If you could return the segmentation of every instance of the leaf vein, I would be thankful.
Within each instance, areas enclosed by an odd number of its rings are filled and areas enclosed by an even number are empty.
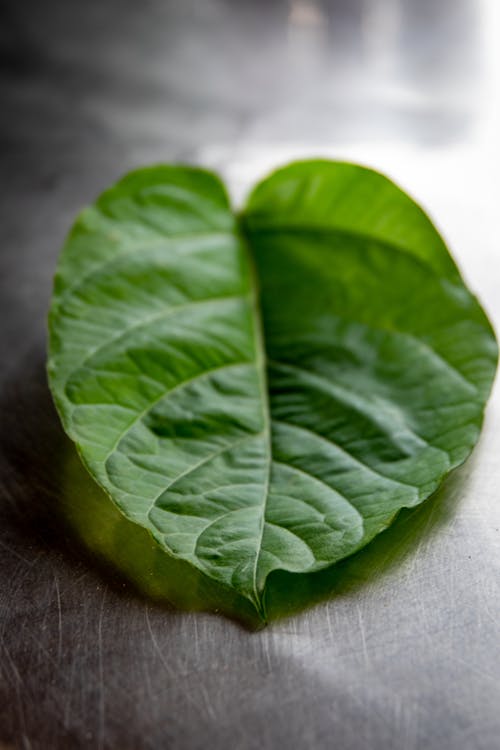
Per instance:
[[[378,470],[368,465],[368,464],[347,451],[338,444],[325,437],[325,436],[315,431],[297,424],[281,419],[274,418],[273,422],[304,432],[305,432],[329,446],[338,449],[342,454],[350,459],[358,465],[386,481],[400,486],[409,488],[416,492],[416,486],[389,477]]]
[[[242,362],[228,363],[198,373],[192,377],[185,380],[177,384],[177,385],[161,394],[159,397],[152,401],[140,412],[136,416],[127,426],[124,431],[120,434],[108,453],[102,460],[102,464],[106,464],[110,457],[114,452],[119,444],[127,435],[136,423],[138,423],[152,408],[164,399],[169,397],[175,392],[200,379],[213,374],[213,373],[235,367],[242,367],[254,364],[250,361],[240,361]]]

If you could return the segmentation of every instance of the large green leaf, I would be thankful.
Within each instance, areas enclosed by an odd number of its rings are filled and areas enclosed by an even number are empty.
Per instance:
[[[60,256],[50,317],[49,379],[58,411],[88,470],[126,516],[149,531],[166,554],[191,565],[211,580],[248,600],[265,620],[265,587],[270,572],[283,570],[299,574],[323,569],[356,551],[386,527],[401,508],[416,506],[433,492],[446,474],[466,458],[476,441],[496,364],[496,344],[490,325],[474,297],[467,290],[441,238],[420,208],[388,179],[372,171],[350,164],[319,161],[292,164],[257,186],[240,217],[234,217],[220,181],[210,173],[195,168],[163,166],[140,170],[125,177],[80,215]]]

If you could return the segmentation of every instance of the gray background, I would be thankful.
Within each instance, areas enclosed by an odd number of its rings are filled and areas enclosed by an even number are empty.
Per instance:
[[[236,202],[255,177],[288,158],[313,154],[357,159],[385,170],[424,204],[446,236],[464,273],[498,327],[500,321],[498,223],[498,133],[500,129],[500,8],[496,0],[343,0],[336,2],[232,2],[225,0],[43,2],[3,1],[0,28],[0,148],[2,179],[0,235],[0,748],[83,748],[137,750],[320,748],[392,750],[491,750],[500,747],[499,572],[500,568],[499,389],[491,399],[481,440],[470,461],[449,480],[441,493],[341,568],[327,601],[254,634],[218,615],[185,613],[144,600],[118,574],[108,571],[76,542],[55,511],[61,488],[58,460],[65,441],[47,391],[44,373],[45,317],[57,253],[75,212],[123,172],[138,164],[165,160],[199,161],[218,168],[227,178]]]

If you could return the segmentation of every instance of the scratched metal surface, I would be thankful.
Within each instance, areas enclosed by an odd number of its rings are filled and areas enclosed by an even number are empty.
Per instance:
[[[70,748],[271,750],[278,747],[395,750],[494,750],[500,746],[499,570],[500,566],[499,388],[490,402],[483,437],[471,460],[421,512],[399,524],[396,532],[346,567],[329,600],[253,635],[228,620],[209,614],[185,614],[143,600],[121,577],[108,573],[76,544],[53,512],[62,481],[56,469],[63,438],[47,390],[43,369],[46,311],[57,252],[75,212],[124,171],[137,164],[161,160],[199,159],[224,171],[237,199],[255,175],[289,156],[316,153],[359,159],[383,168],[423,201],[444,231],[467,278],[500,327],[497,171],[500,79],[498,3],[469,0],[381,0],[377,2],[194,2],[17,2],[5,0],[0,25],[0,141],[2,184],[0,235],[0,387],[0,748],[53,750]]]

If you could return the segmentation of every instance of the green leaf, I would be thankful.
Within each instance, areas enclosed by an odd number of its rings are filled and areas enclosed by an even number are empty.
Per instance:
[[[318,161],[291,164],[256,187],[240,217],[235,217],[218,177],[190,167],[162,166],[139,170],[125,177],[78,217],[59,260],[50,315],[49,381],[62,422],[90,473],[127,518],[146,529],[169,558],[187,563],[217,585],[248,601],[261,619],[266,619],[266,581],[275,570],[303,575],[326,568],[359,549],[389,525],[401,508],[419,505],[470,452],[477,439],[498,356],[494,335],[483,310],[465,287],[441,237],[421,209],[386,177],[356,165]]]

